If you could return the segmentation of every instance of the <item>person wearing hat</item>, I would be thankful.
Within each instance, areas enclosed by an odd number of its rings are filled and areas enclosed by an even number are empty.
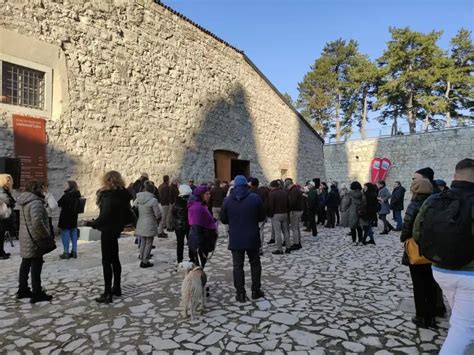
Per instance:
[[[233,276],[237,302],[247,302],[247,298],[245,288],[244,265],[245,254],[248,255],[251,270],[252,284],[251,288],[252,292],[252,299],[257,299],[265,296],[261,289],[261,265],[259,252],[261,244],[259,225],[266,217],[264,206],[260,198],[257,194],[249,192],[246,177],[239,175],[234,178],[234,188],[232,194],[224,200],[220,216],[221,222],[229,225],[229,249],[232,253],[233,263]]]
[[[208,208],[208,203],[210,198],[210,194],[207,185],[200,185],[194,189],[187,205],[188,209],[188,221],[190,226],[188,246],[191,254],[191,262],[204,268],[207,261],[208,253],[214,249],[217,236],[216,223]]]
[[[187,206],[189,198],[192,193],[190,186],[185,184],[183,184],[178,187],[179,193],[176,199],[172,211],[174,223],[174,229],[176,234],[177,240],[177,263],[179,264],[183,261],[184,247],[184,238],[188,239],[190,226],[188,220],[188,210]],[[192,259],[192,255],[189,250],[189,259]]]
[[[446,191],[444,190],[449,190],[449,187],[448,187],[446,182],[445,181],[441,179],[436,179],[438,180],[434,180],[435,184],[437,185],[441,192]]]

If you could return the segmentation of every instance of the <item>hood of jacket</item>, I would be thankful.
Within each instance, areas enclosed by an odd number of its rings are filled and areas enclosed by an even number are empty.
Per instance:
[[[17,198],[17,202],[20,206],[24,206],[29,203],[35,200],[45,201],[44,200],[44,199],[37,195],[30,192],[24,192]]]
[[[155,197],[153,194],[147,191],[143,192],[137,193],[136,198],[136,203],[140,205],[144,205],[148,203],[154,199]]]
[[[233,190],[231,195],[234,200],[240,201],[247,197],[249,194],[250,193],[246,185],[238,185],[240,186],[235,186]]]

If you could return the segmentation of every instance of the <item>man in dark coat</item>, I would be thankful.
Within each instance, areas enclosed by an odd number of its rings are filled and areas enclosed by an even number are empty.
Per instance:
[[[160,202],[162,209],[162,218],[159,225],[158,236],[160,238],[166,238],[169,236],[164,232],[165,226],[169,228],[171,227],[167,224],[169,219],[168,214],[171,213],[170,208],[171,197],[170,195],[169,176],[165,175],[163,178],[163,182],[158,188],[160,198]]]
[[[303,194],[299,186],[293,183],[293,179],[287,179],[288,183],[288,196],[289,212],[291,229],[293,237],[293,244],[290,248],[290,250],[298,250],[302,248],[301,243],[301,239],[300,224],[303,212],[305,201]]]
[[[326,227],[331,228],[335,228],[336,220],[336,212],[339,208],[340,202],[340,196],[338,191],[336,185],[332,184],[330,187],[330,190],[328,194],[326,199],[327,215],[327,222]]]
[[[265,211],[261,200],[259,196],[248,191],[247,182],[246,178],[240,174],[234,178],[234,188],[230,196],[225,199],[221,210],[220,219],[222,223],[229,225],[229,248],[232,252],[234,285],[237,291],[236,300],[242,303],[247,301],[245,289],[244,266],[245,253],[247,253],[250,262],[252,281],[252,299],[257,299],[265,296],[261,289],[261,267],[259,251],[261,245],[259,229],[258,223],[265,219]]]
[[[319,204],[319,198],[317,189],[315,183],[311,180],[308,185],[309,191],[308,190],[307,205],[308,209],[309,227],[311,229],[313,237],[316,237],[318,233],[317,232],[316,216],[318,212]]]
[[[401,213],[404,208],[404,197],[406,190],[401,184],[400,181],[395,181],[395,186],[392,195],[391,199],[390,206],[393,212],[393,218],[396,222],[396,231],[402,231],[402,218]]]

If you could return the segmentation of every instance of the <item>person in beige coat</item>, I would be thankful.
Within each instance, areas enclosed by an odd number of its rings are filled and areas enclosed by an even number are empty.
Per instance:
[[[34,180],[27,183],[26,190],[17,198],[17,203],[20,207],[20,229],[19,234],[21,263],[19,274],[19,289],[17,293],[17,298],[31,298],[31,303],[46,301],[51,301],[52,297],[44,292],[41,285],[41,278],[42,266],[44,262],[43,256],[37,249],[35,242],[42,239],[51,238],[47,211],[45,207],[43,184],[39,181]],[[32,293],[28,285],[28,278],[31,270],[31,275]]]

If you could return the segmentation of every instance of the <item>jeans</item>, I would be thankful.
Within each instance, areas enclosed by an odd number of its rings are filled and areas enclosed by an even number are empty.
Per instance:
[[[159,226],[158,234],[160,235],[164,233],[164,231],[165,227],[169,227],[168,222],[168,216],[171,212],[170,207],[170,205],[162,205],[161,207],[162,213],[162,217]]]
[[[272,218],[272,225],[274,229],[277,247],[278,250],[282,251],[282,232],[283,234],[286,248],[290,247],[289,229],[288,224],[288,216],[287,212],[282,214],[275,214]]]
[[[365,226],[363,226],[363,239],[364,243],[367,239],[367,235],[371,241],[374,241],[374,233],[372,229],[371,222],[369,222],[369,225]]]
[[[317,236],[318,232],[317,232],[316,213],[316,211],[312,211],[310,210],[308,211],[309,227],[312,232],[312,236]]]
[[[102,232],[101,237],[101,242],[102,262],[104,278],[104,293],[109,294],[112,289],[112,278],[114,283],[114,287],[120,287],[121,281],[121,272],[122,270],[119,258],[119,250],[118,239],[120,236],[120,232]]]
[[[462,354],[470,354],[474,353],[474,271],[449,271],[444,269],[440,269],[433,266],[433,275],[435,280],[439,284],[451,307],[452,311],[450,321],[450,326],[447,337],[440,352],[440,355]]]
[[[188,235],[189,231],[188,230],[184,230],[176,229],[175,231],[177,239],[177,262],[179,263],[183,261],[184,249],[184,242],[185,238],[188,239]],[[192,256],[190,250],[189,253],[189,259],[192,259]]]
[[[251,290],[255,292],[261,290],[261,270],[262,270],[260,261],[259,250],[255,249],[256,250],[232,250],[233,267],[233,271],[234,287],[236,288],[237,294],[245,294],[245,284],[244,267],[244,263],[245,253],[247,253],[250,265],[252,282]]]
[[[387,232],[391,230],[389,229],[393,229],[393,226],[388,222],[386,218],[388,216],[385,214],[379,214],[379,219],[383,222],[384,228],[384,230],[382,231]]]
[[[72,249],[71,251],[76,253],[77,251],[78,230],[77,228],[73,228],[71,229],[65,229],[61,230],[62,241],[63,243],[64,253],[69,254],[69,246],[71,240],[72,245]]]
[[[401,230],[402,228],[403,223],[402,219],[402,215],[401,210],[393,210],[393,218],[395,222],[396,220],[396,229],[397,229]]]
[[[41,279],[42,266],[44,262],[42,256],[37,258],[23,258],[20,266],[19,275],[19,291],[22,292],[26,291],[28,288],[28,278],[31,269],[31,276],[32,292],[37,295],[42,292]]]
[[[145,264],[149,262],[151,252],[154,238],[153,236],[149,237],[150,236],[143,237],[145,236],[141,236],[140,239],[140,256],[141,262],[145,263]]]
[[[352,238],[352,241],[355,242],[357,241],[356,238],[356,232],[357,230],[358,240],[358,242],[363,242],[363,238],[362,227],[358,226],[356,228],[352,228],[350,229]]]
[[[301,237],[300,224],[303,211],[291,211],[290,214],[290,220],[291,228],[293,236],[293,244],[296,245],[300,245],[301,243]]]
[[[416,312],[416,316],[420,317],[426,320],[434,319],[436,306],[436,285],[431,268],[430,264],[426,265],[409,265],[411,280],[412,278],[415,306]]]

